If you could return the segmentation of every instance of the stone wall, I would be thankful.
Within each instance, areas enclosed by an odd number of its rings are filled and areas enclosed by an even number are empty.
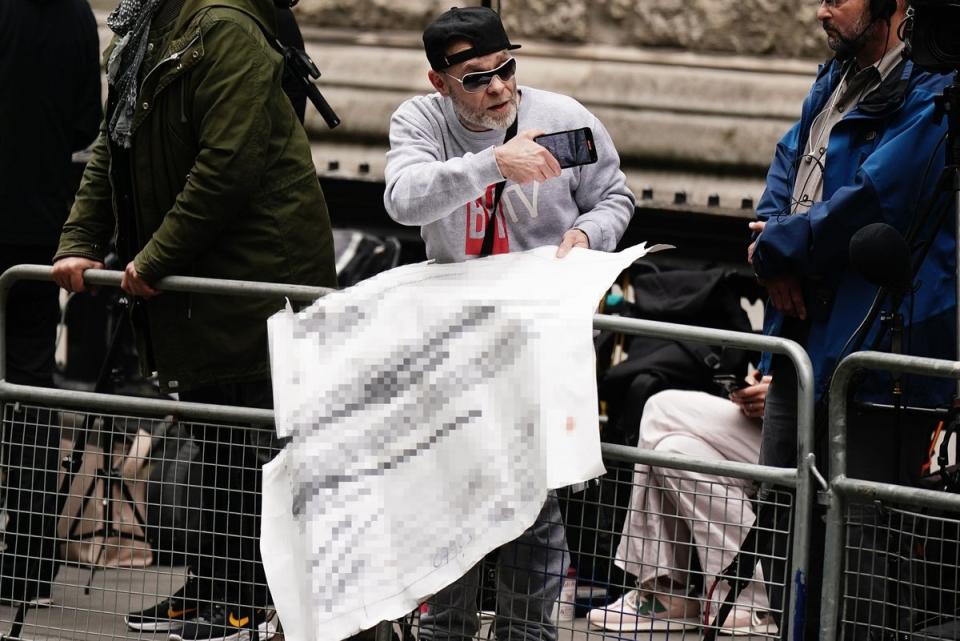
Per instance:
[[[631,187],[636,191],[653,186],[659,200],[685,190],[691,203],[704,204],[709,194],[719,194],[725,206],[759,196],[776,141],[793,123],[824,51],[820,49],[822,34],[814,19],[814,3],[778,0],[503,0],[502,10],[511,37],[525,46],[518,54],[520,83],[575,96],[600,118],[615,141]],[[382,180],[390,114],[411,95],[430,92],[420,34],[425,23],[459,0],[301,0],[295,11],[302,26],[308,50],[324,74],[317,84],[344,123],[330,132],[313,109],[308,109],[307,124],[318,169],[338,176]],[[102,21],[119,0],[90,0],[98,10],[103,45],[110,36]]]
[[[813,3],[794,0],[506,0],[501,3],[502,15],[512,37],[519,42],[522,38],[576,44],[600,44],[630,47],[659,47],[706,53],[712,52],[779,57],[820,57],[824,52]],[[320,27],[391,31],[401,30],[420,31],[431,18],[455,3],[450,0],[301,0],[297,10],[304,23]]]

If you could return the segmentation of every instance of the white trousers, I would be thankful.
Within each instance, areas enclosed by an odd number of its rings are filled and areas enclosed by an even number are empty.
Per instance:
[[[691,552],[696,554],[709,586],[717,575],[732,561],[754,521],[754,514],[747,495],[748,481],[688,471],[653,467],[639,464],[635,467],[630,506],[617,552],[616,565],[640,578],[642,584],[659,577],[667,577],[680,584],[686,584]],[[725,399],[700,392],[670,390],[653,395],[645,406],[639,432],[639,448],[682,455],[692,458],[756,463],[759,459],[761,423],[743,415],[738,406]],[[766,609],[768,603],[757,570],[755,581],[740,595],[739,602]],[[726,593],[726,583],[713,599],[722,599]]]

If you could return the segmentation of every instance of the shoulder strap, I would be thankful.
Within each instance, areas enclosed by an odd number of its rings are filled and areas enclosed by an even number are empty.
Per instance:
[[[497,220],[496,218],[501,198],[505,187],[506,181],[498,182],[495,189],[495,196],[486,229],[480,253],[480,257],[488,256],[492,253]],[[504,144],[510,141],[516,134],[518,130],[518,116],[507,130],[504,140]]]

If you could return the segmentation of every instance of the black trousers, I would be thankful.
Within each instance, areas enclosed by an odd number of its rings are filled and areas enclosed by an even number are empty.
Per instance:
[[[12,286],[6,305],[7,318],[6,339],[7,355],[6,362],[8,382],[33,386],[52,387],[57,326],[60,316],[57,286],[51,282],[21,281]],[[26,247],[0,244],[0,273],[17,264],[49,264],[55,249],[46,247]]]
[[[56,500],[60,434],[58,413],[48,410],[6,405],[3,409],[3,445],[4,499],[9,518],[3,538],[6,549],[0,557],[0,598],[30,599],[48,595],[55,568]],[[56,335],[59,318],[58,288],[50,282],[21,281],[12,286],[6,305],[6,381],[17,384],[52,388]],[[49,264],[54,251],[52,247],[25,247],[0,244],[0,273],[17,263]]]
[[[247,607],[264,607],[270,600],[259,549],[262,475],[260,466],[274,457],[279,448],[274,431],[241,426],[196,424],[192,426],[193,437],[201,447],[202,471],[202,503],[200,533],[187,555],[192,572],[200,579],[201,598]],[[219,384],[179,393],[182,401],[266,409],[273,408],[272,389],[269,379],[255,382]]]

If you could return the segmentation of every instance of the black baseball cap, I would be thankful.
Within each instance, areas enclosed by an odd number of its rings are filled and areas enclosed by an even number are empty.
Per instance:
[[[423,41],[426,54],[432,68],[437,71],[441,71],[455,64],[474,58],[483,56],[500,51],[517,49],[521,46],[511,44],[498,14],[490,8],[478,6],[460,8],[452,8],[439,16],[423,32]],[[449,44],[457,39],[471,42],[472,47],[451,56],[446,54]]]

